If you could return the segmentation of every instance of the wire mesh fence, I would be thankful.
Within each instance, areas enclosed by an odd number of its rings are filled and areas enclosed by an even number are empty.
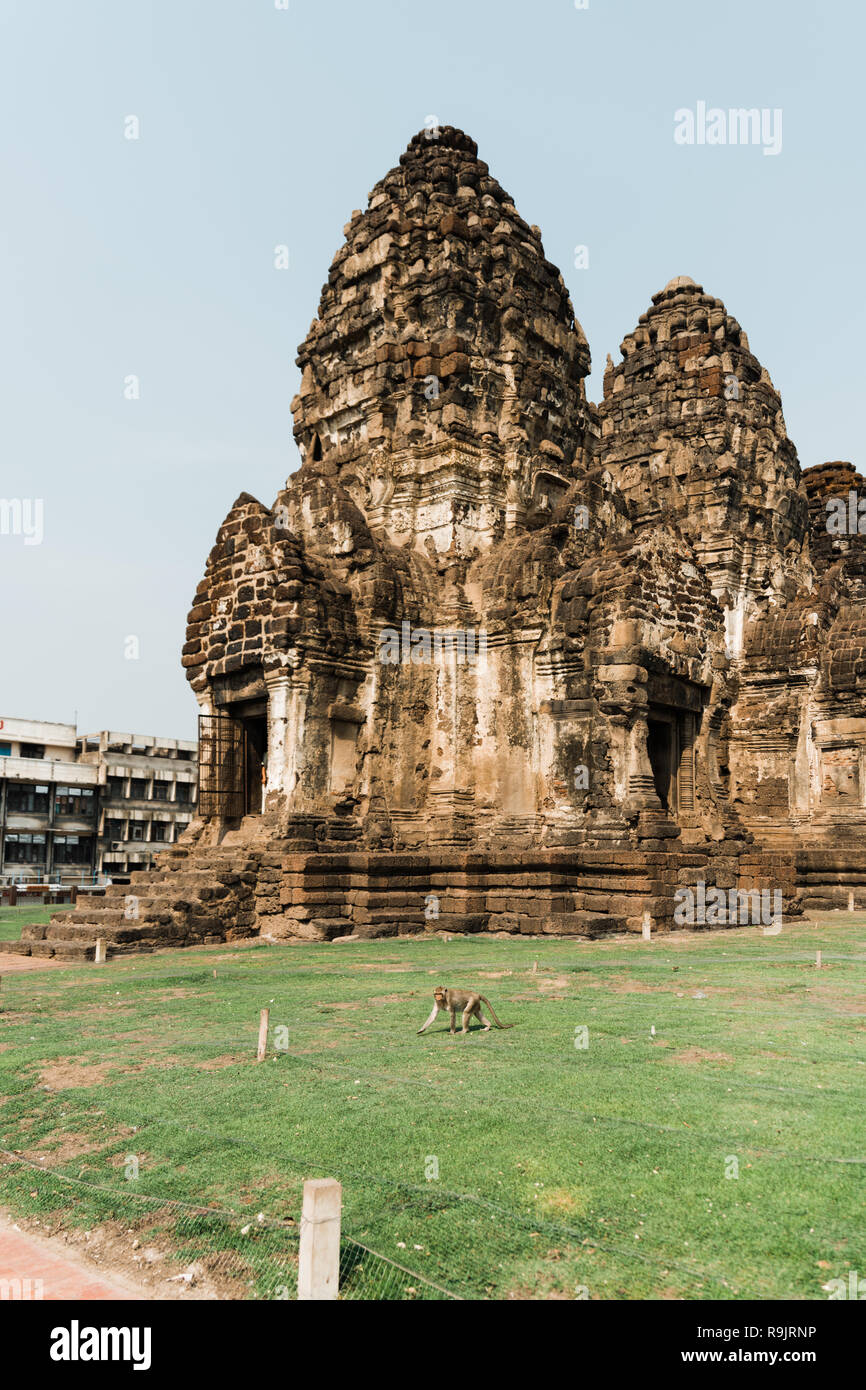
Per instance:
[[[59,1173],[6,1150],[0,1150],[0,1190],[33,1231],[69,1240],[99,1264],[131,1277],[144,1276],[148,1293],[171,1297],[189,1292],[198,1297],[226,1299],[295,1300],[298,1294],[300,1222],[210,1206],[201,1206],[117,1187],[104,1186]],[[340,1242],[339,1298],[343,1299],[398,1301],[457,1298],[455,1294],[343,1233]]]
[[[8,1045],[0,1064],[9,1080],[0,1143],[20,1158],[46,1159],[20,1179],[13,1208],[65,1231],[110,1226],[144,1266],[148,1248],[164,1289],[242,1298],[296,1297],[303,1180],[328,1175],[343,1186],[340,1297],[362,1299],[627,1297],[732,1298],[784,1282],[755,1276],[755,1259],[715,1233],[718,1207],[747,1242],[759,1208],[768,1229],[786,1224],[784,1186],[818,1193],[831,1183],[847,1200],[865,1160],[845,1120],[863,1094],[853,1056],[852,976],[863,954],[827,951],[821,973],[806,950],[775,954],[772,974],[761,942],[752,954],[711,943],[713,975],[695,946],[642,955],[632,944],[581,954],[569,943],[505,943],[493,959],[467,944],[426,943],[312,949],[286,957],[261,946],[206,957],[136,958],[103,973],[62,971],[3,977],[0,1019]],[[434,975],[453,978],[481,964],[520,1028],[487,1038],[451,1039],[444,1028],[417,1041]],[[745,1205],[724,1181],[733,1154],[750,1186]],[[263,1007],[271,1009],[266,1061],[256,1063],[256,1032]],[[125,1182],[119,1172],[130,1149],[140,1158],[141,1179]],[[579,1052],[574,1024],[587,1022],[592,1046]],[[686,1209],[704,1222],[700,1242],[681,1215]],[[839,1237],[829,1216],[820,1241]],[[11,1180],[0,1162],[0,1198]],[[49,1184],[68,1180],[65,1200]]]

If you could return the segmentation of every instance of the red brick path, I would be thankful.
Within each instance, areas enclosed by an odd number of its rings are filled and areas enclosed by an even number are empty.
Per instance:
[[[0,1284],[0,1299],[20,1297],[48,1300],[129,1300],[135,1297],[124,1284],[114,1283],[107,1277],[90,1269],[82,1262],[56,1248],[55,1242],[32,1237],[14,1228],[13,1223],[0,1216],[0,1281],[12,1280],[21,1281],[20,1285]],[[33,1281],[41,1281],[41,1286]]]

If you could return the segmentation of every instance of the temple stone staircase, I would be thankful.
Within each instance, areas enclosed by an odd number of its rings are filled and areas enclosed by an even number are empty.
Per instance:
[[[137,874],[129,885],[109,885],[103,897],[94,897],[52,917],[48,924],[23,927],[21,941],[6,947],[20,953],[80,962],[94,960],[97,940],[104,940],[107,957],[151,951],[161,947],[177,947],[233,941],[256,934],[255,889],[274,827],[261,816],[248,818],[216,843],[204,843],[201,825],[176,845],[160,854],[152,870]]]

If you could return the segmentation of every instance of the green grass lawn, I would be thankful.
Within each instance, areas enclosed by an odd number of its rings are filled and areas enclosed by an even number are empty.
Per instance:
[[[71,910],[70,905],[66,904],[59,906],[45,906],[33,904],[24,904],[19,906],[11,907],[4,905],[0,906],[0,942],[20,940],[21,928],[25,925],[47,923],[52,915],[64,909]]]
[[[331,1175],[344,1183],[344,1231],[422,1277],[464,1297],[826,1298],[822,1284],[866,1266],[863,1212],[866,1009],[864,918],[840,915],[769,938],[754,929],[588,944],[561,941],[405,939],[365,944],[221,948],[135,958],[102,966],[4,977],[0,1005],[0,1146],[117,1194],[118,1204],[146,1194],[297,1221],[303,1179]],[[445,1015],[421,1038],[435,983],[478,986],[513,1030],[450,1038]],[[68,1199],[48,1177],[10,1163],[0,1167],[0,1200],[19,1215],[60,1211]],[[270,1008],[269,1057],[254,1062],[260,1008]],[[70,1220],[93,1222],[99,1215],[80,1190]],[[123,1177],[130,1154],[139,1159],[138,1179]]]

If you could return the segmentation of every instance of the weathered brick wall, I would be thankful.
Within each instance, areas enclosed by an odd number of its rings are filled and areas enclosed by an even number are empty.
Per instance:
[[[829,549],[814,530],[820,498],[851,476],[837,468],[804,485],[773,383],[723,303],[683,276],[660,291],[605,373],[604,400],[597,410],[585,395],[590,353],[561,276],[465,134],[447,127],[419,134],[350,220],[298,359],[303,379],[292,409],[303,462],[269,508],[242,494],[220,531],[191,614],[184,662],[198,698],[217,705],[255,673],[291,672],[300,778],[280,793],[279,835],[268,852],[319,850],[319,866],[264,861],[257,899],[260,918],[287,924],[380,920],[414,922],[434,878],[445,893],[448,918],[467,929],[540,919],[571,930],[580,911],[635,926],[638,900],[666,922],[677,876],[703,865],[720,886],[755,868],[747,826],[777,847],[821,830],[829,799],[856,816],[864,779],[857,757],[866,639],[856,608],[866,568],[855,547]],[[427,631],[469,630],[486,641],[480,660],[381,660],[381,634],[404,626]],[[688,769],[670,810],[662,811],[647,729],[667,719]],[[586,880],[587,855],[612,855],[628,868],[624,885],[613,871]],[[540,867],[531,856],[567,852],[582,865]],[[324,862],[342,845],[366,859],[335,869]]]

